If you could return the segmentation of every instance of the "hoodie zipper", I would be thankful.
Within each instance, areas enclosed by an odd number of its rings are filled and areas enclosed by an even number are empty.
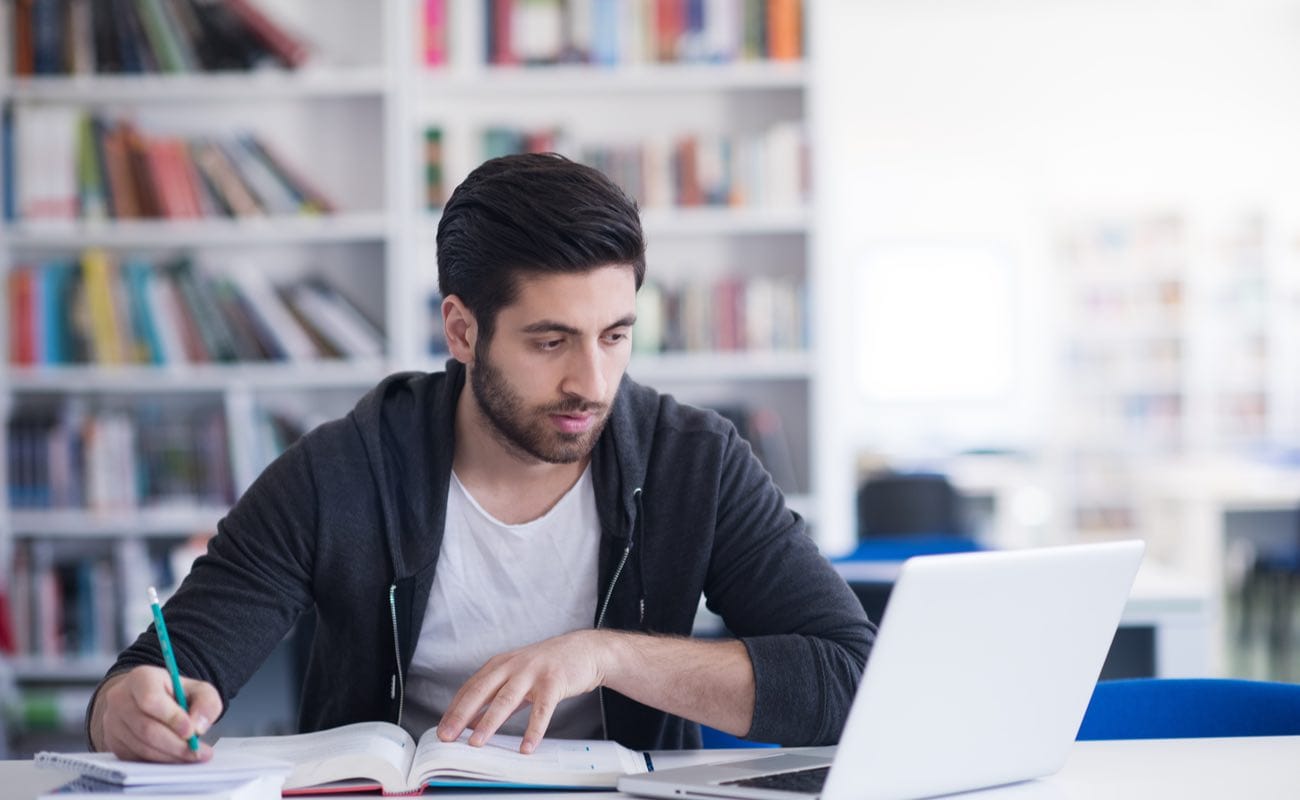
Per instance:
[[[396,722],[400,727],[402,718],[404,702],[404,680],[401,661],[395,595],[396,583],[389,586],[389,602],[395,657],[395,672],[390,678],[390,699],[398,699],[398,710]]]
[[[629,536],[624,551],[607,587],[601,607],[595,625],[595,629],[602,628],[615,587],[628,561],[633,544],[635,531],[641,526],[642,513],[642,491],[640,487],[632,491],[637,515],[633,525],[633,531]],[[604,686],[599,686],[598,695],[602,725],[602,734],[605,739],[609,739],[604,699]],[[639,607],[642,622],[644,619],[644,598],[640,598]]]

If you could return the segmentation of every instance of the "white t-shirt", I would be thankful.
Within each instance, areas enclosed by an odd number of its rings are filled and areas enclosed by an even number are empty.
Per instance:
[[[445,528],[433,585],[407,678],[403,726],[416,736],[438,723],[457,690],[492,656],[571,631],[593,627],[598,573],[599,527],[590,465],[575,484],[542,518],[511,526],[492,517],[474,500],[453,472],[448,493]],[[558,738],[601,738],[602,723],[596,691],[559,702],[545,735]],[[525,705],[498,730],[504,734],[523,735],[532,706]]]

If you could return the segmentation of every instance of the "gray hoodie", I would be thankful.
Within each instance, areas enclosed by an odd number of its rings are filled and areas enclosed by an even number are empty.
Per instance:
[[[300,727],[304,732],[365,720],[401,721],[405,678],[437,568],[454,447],[454,410],[466,377],[463,365],[450,360],[444,373],[402,373],[385,379],[346,416],[311,431],[267,468],[218,526],[218,534],[164,609],[181,673],[212,682],[227,705],[302,613],[315,607],[316,623],[300,706]],[[748,649],[757,683],[751,739],[795,746],[836,742],[876,631],[854,596],[822,556],[736,429],[715,413],[687,406],[625,378],[593,455],[593,477],[601,531],[596,620],[598,627],[689,636],[701,594]],[[699,746],[699,726],[602,688],[606,736],[633,748],[664,749]],[[152,627],[121,654],[109,674],[137,665],[163,663]]]

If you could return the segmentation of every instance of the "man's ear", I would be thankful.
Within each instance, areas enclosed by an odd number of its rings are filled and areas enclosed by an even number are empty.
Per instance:
[[[478,329],[475,316],[461,300],[458,296],[451,295],[443,299],[441,308],[445,338],[451,355],[463,364],[472,364],[478,333]]]

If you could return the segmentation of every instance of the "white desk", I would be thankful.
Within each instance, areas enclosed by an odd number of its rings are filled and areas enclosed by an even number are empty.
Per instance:
[[[1212,637],[1210,604],[1204,590],[1148,558],[1140,569],[1121,619],[1121,626],[1150,626],[1155,632],[1155,678],[1204,677],[1210,674],[1215,643]],[[836,562],[835,567],[846,580],[873,583],[892,583],[897,577],[902,562],[863,561],[859,562]]]
[[[1225,671],[1226,626],[1222,617],[1226,595],[1225,570],[1227,536],[1226,514],[1239,511],[1289,511],[1300,507],[1300,471],[1244,461],[1217,460],[1181,461],[1153,467],[1140,473],[1137,488],[1140,504],[1137,512],[1150,547],[1147,555],[1169,564],[1195,582],[1208,599],[1209,627],[1212,657],[1207,675],[1222,675]]]
[[[1292,799],[1300,795],[1300,737],[1256,737],[1233,739],[1201,739],[1092,742],[1077,742],[1064,768],[1052,777],[959,796],[978,800],[1157,800],[1164,798],[1195,800],[1247,797],[1257,800]],[[39,793],[66,781],[66,775],[37,770],[30,761],[0,761],[0,792],[6,800],[33,800]],[[469,791],[465,792],[438,791],[437,797],[455,796],[475,800],[605,800],[624,796],[613,792],[549,793]],[[656,761],[664,767],[718,760],[726,754],[739,758],[753,757],[757,751],[698,751],[656,754]],[[324,800],[336,800],[340,795],[325,795]]]

